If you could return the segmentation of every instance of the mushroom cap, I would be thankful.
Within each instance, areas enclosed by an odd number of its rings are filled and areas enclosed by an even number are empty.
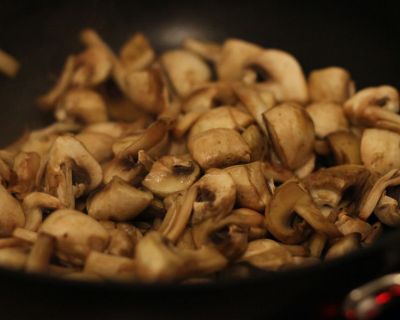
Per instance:
[[[197,190],[197,198],[193,205],[192,223],[196,223],[213,216],[218,216],[222,217],[225,216],[231,212],[234,206],[236,199],[236,186],[231,176],[223,170],[218,169],[214,169],[205,174],[200,180],[196,182]]]
[[[74,258],[83,259],[92,251],[101,251],[105,250],[108,244],[110,236],[106,229],[101,224],[91,217],[78,211],[65,209],[61,209],[54,212],[45,219],[38,232],[43,232],[55,237],[57,242],[56,247],[65,259],[75,261],[77,260]]]
[[[19,227],[23,227],[25,223],[25,215],[19,202],[5,189],[0,182],[0,202],[1,206],[0,213],[0,237],[5,237],[10,236],[15,228]]]
[[[313,152],[315,137],[314,125],[310,117],[305,110],[296,104],[284,103],[274,107],[263,114],[265,123],[272,143],[275,151],[279,159],[284,165],[290,169],[297,169],[306,163],[310,158]]]
[[[148,206],[153,198],[152,194],[148,192],[142,191],[130,185],[118,177],[114,177],[104,188],[88,200],[87,205],[88,215],[98,220],[127,221],[134,219],[137,216]]]
[[[236,164],[245,163],[249,162],[251,158],[251,150],[239,133],[232,129],[220,128],[214,128],[198,134],[192,139],[188,145],[188,148],[193,159],[204,169],[215,168],[220,168]]]
[[[139,32],[134,34],[123,46],[120,51],[120,60],[123,67],[129,72],[143,69],[150,65],[154,61],[155,57],[155,53],[150,44],[148,40],[143,34]]]
[[[186,96],[197,86],[207,82],[211,79],[211,72],[206,62],[196,55],[188,51],[180,49],[168,51],[162,55],[160,59],[162,67],[164,68],[167,75],[178,95],[183,97]]]
[[[111,158],[113,154],[112,147],[114,142],[114,138],[107,134],[94,132],[82,132],[76,135],[75,137],[89,152],[94,158],[97,162],[101,163]]]
[[[355,90],[355,86],[348,71],[339,67],[328,67],[323,69],[313,70],[308,77],[308,87],[310,99],[311,101],[320,102],[324,102],[343,103],[353,95]]]
[[[307,106],[306,109],[307,112],[310,116],[314,124],[315,133],[318,138],[324,138],[331,133],[339,131],[347,131],[349,127],[348,121],[345,115],[341,106],[337,104],[329,102],[318,102]]]
[[[347,131],[340,131],[329,134],[326,138],[330,149],[335,159],[335,163],[338,165],[345,164],[361,164],[361,156],[360,145],[361,139],[351,132]]]
[[[256,74],[259,70],[266,78],[255,84],[258,89],[272,92],[278,101],[292,101],[302,103],[308,102],[308,95],[307,84],[301,67],[297,60],[290,54],[282,50],[270,49],[266,49],[248,59],[245,64],[249,72],[253,72]]]
[[[361,158],[365,167],[380,174],[384,174],[390,171],[390,170],[400,168],[400,134],[385,130],[372,128],[370,129],[364,129],[361,140]]]
[[[200,174],[200,167],[187,155],[178,157],[174,156],[163,156],[153,164],[151,170],[147,175],[142,182],[142,185],[149,189],[150,191],[159,196],[164,197],[173,193],[185,190],[191,186],[196,180]]]

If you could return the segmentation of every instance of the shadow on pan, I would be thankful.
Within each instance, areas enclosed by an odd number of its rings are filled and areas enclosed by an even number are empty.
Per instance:
[[[112,47],[118,48],[135,30],[144,32],[158,51],[177,46],[187,36],[220,41],[228,37],[239,37],[269,47],[274,47],[289,51],[297,57],[306,72],[316,68],[337,65],[349,69],[359,88],[372,85],[389,84],[400,87],[399,38],[400,34],[395,11],[386,3],[374,7],[361,1],[315,5],[311,2],[267,1],[260,2],[242,1],[239,5],[231,1],[165,1],[161,3],[150,1],[35,1],[1,0],[0,5],[0,46],[17,57],[22,62],[22,70],[15,81],[0,77],[0,147],[10,143],[26,129],[38,127],[50,121],[51,117],[36,110],[33,102],[36,97],[47,90],[61,69],[67,54],[81,50],[77,36],[83,27],[94,27]],[[193,319],[238,319],[285,318],[291,316],[312,318],[320,317],[324,307],[336,301],[353,287],[395,268],[399,261],[396,245],[400,240],[400,234],[396,232],[389,235],[373,247],[336,261],[302,270],[259,276],[249,280],[237,282],[227,281],[211,286],[130,286],[114,284],[88,284],[69,283],[39,276],[29,276],[0,270],[0,312],[8,318],[78,319],[177,319],[189,317]]]

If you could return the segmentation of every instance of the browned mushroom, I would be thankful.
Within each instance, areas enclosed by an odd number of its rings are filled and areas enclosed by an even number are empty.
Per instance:
[[[135,33],[123,46],[120,51],[120,58],[122,66],[125,69],[129,72],[145,69],[147,67],[154,61],[155,57],[155,53],[150,44],[147,38],[141,33]]]
[[[343,235],[345,235],[353,233],[359,233],[361,236],[361,240],[364,240],[371,233],[372,229],[371,225],[368,223],[362,220],[355,217],[352,217],[344,213],[340,213],[337,220],[335,224]]]
[[[345,236],[337,240],[328,250],[325,256],[325,259],[331,259],[339,257],[349,253],[360,248],[360,243],[361,237],[359,233],[353,233]]]
[[[213,62],[217,62],[221,54],[222,48],[223,47],[214,42],[205,41],[201,41],[197,39],[191,38],[186,38],[183,43],[182,45],[185,49],[194,53],[198,55],[204,59]]]
[[[360,147],[361,141],[356,135],[351,132],[344,131],[340,131],[329,134],[326,138],[326,140],[335,160],[335,164],[339,165],[346,164],[361,164],[361,154]]]
[[[14,78],[17,74],[20,67],[20,65],[18,61],[12,56],[4,51],[0,49],[0,72],[1,72],[9,77]]]
[[[2,267],[19,270],[23,270],[25,267],[28,257],[27,251],[22,248],[3,248],[1,249],[0,250],[0,266]]]
[[[5,237],[10,236],[15,228],[24,226],[25,222],[25,216],[21,206],[19,202],[15,198],[11,196],[5,188],[0,184],[0,201],[1,205],[0,216],[0,237]]]
[[[114,138],[107,134],[94,132],[81,132],[74,137],[90,152],[97,162],[102,163],[110,159],[113,155],[112,148],[114,142]]]

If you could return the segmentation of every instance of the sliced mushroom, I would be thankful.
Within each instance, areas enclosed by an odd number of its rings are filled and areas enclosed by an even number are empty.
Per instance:
[[[221,53],[216,65],[217,68],[218,78],[222,80],[237,80],[241,79],[244,67],[248,59],[253,56],[262,52],[262,47],[242,40],[236,39],[227,39],[223,44]]]
[[[380,174],[384,174],[393,169],[400,168],[400,134],[399,134],[385,130],[377,129],[365,129],[361,139],[361,145],[360,149],[362,161],[365,167]]]
[[[62,98],[58,104],[55,112],[56,120],[63,121],[71,120],[84,123],[85,124],[91,124],[101,122],[106,122],[108,117],[107,114],[107,109],[105,103],[100,94],[92,90],[86,89],[74,89],[68,91]]]
[[[4,248],[0,249],[0,265],[1,267],[13,269],[18,270],[23,270],[25,267],[28,257],[28,255],[24,249],[18,248]]]
[[[114,138],[107,134],[94,132],[82,132],[76,135],[75,137],[89,152],[94,158],[97,162],[102,163],[108,160],[112,157],[113,153],[112,151],[112,147],[114,143]]]
[[[315,70],[310,73],[308,80],[308,88],[310,100],[316,102],[326,102],[343,103],[353,95],[355,91],[355,85],[351,78],[351,76],[347,70],[339,67],[329,67],[321,69]]]
[[[50,260],[52,256],[55,245],[55,241],[54,237],[44,233],[40,233],[32,248],[27,260],[26,267],[26,272],[39,272],[44,273],[48,272],[50,264]]]
[[[59,199],[48,194],[39,192],[33,192],[28,195],[24,198],[22,206],[25,214],[26,219],[24,228],[31,231],[37,231],[41,224],[43,219],[43,210],[54,210],[62,208],[62,204]]]
[[[154,163],[151,170],[142,182],[142,185],[149,189],[150,191],[159,196],[164,197],[173,193],[185,190],[191,186],[197,179],[200,173],[200,167],[187,155],[178,157],[174,156],[164,156]]]
[[[310,116],[314,124],[315,132],[317,138],[322,139],[328,135],[335,132],[340,131],[347,131],[349,127],[348,121],[343,111],[343,107],[338,104],[333,103],[329,102],[318,102],[307,106],[306,109],[307,112]]]
[[[150,203],[153,197],[151,193],[143,191],[131,186],[119,177],[114,177],[104,188],[88,200],[87,205],[88,215],[98,220],[127,221],[132,219],[139,215]]]
[[[261,269],[275,271],[280,269],[286,265],[293,263],[293,257],[288,249],[277,242],[273,240],[269,239],[262,239],[249,242],[247,249],[239,261],[243,261],[247,262],[256,267]]]
[[[121,49],[120,54],[120,58],[123,68],[127,70],[127,72],[135,71],[144,69],[150,65],[154,61],[155,57],[155,53],[148,40],[142,33],[135,33],[124,45]]]
[[[208,247],[203,247],[197,250],[178,250],[156,232],[149,232],[138,244],[135,258],[136,262],[138,279],[145,282],[170,282],[180,280],[194,276],[204,275],[213,273],[222,269],[227,265],[227,260],[215,249]]]
[[[241,135],[244,140],[249,147],[251,151],[251,161],[254,161],[263,160],[265,155],[268,151],[268,146],[258,126],[254,125],[250,125],[249,127],[245,129]]]
[[[193,207],[192,223],[194,224],[210,217],[216,216],[223,217],[230,213],[234,206],[236,198],[236,186],[234,181],[228,173],[222,170],[214,169],[205,174],[195,185],[198,188],[196,201],[194,202]]]
[[[237,196],[237,204],[241,207],[252,209],[258,211],[263,211],[269,204],[271,197],[271,192],[268,187],[263,175],[261,162],[255,162],[244,165],[240,165],[229,167],[225,169],[230,175],[236,184]]]
[[[14,78],[17,74],[20,67],[20,65],[18,61],[12,56],[4,51],[0,49],[0,72],[1,72],[9,77]]]
[[[332,245],[328,250],[325,256],[325,259],[331,259],[340,257],[356,250],[360,248],[361,244],[360,243],[361,237],[359,233],[353,233],[345,236],[341,238]]]
[[[221,54],[222,49],[221,45],[218,44],[214,42],[205,41],[201,41],[197,39],[191,38],[186,38],[183,43],[182,45],[185,49],[194,53],[198,55],[204,59],[212,62],[216,62],[219,58]]]
[[[344,213],[340,213],[337,220],[335,224],[343,235],[345,235],[353,233],[359,233],[361,236],[361,240],[364,240],[369,235],[372,230],[372,228],[370,224],[362,220],[355,217],[352,217]]]
[[[211,129],[198,134],[191,140],[188,146],[191,155],[196,162],[204,169],[226,167],[232,165],[249,162],[251,158],[251,150],[239,133],[232,129],[220,128],[214,128],[216,129]]]
[[[290,54],[281,50],[271,49],[267,49],[249,58],[246,62],[246,67],[243,78],[246,83],[255,84],[257,88],[264,91],[268,91],[273,93],[277,101],[290,101],[304,103],[308,101],[308,95],[307,84],[301,67],[297,60]]]
[[[5,188],[0,184],[0,202],[1,206],[0,213],[0,237],[5,237],[10,236],[15,228],[19,227],[23,227],[25,223],[25,216],[21,206],[19,202],[15,198],[11,196]]]
[[[62,259],[78,265],[82,265],[83,261],[91,251],[97,251],[101,252],[105,250],[108,244],[110,237],[106,229],[98,222],[89,216],[80,212],[73,210],[68,210],[64,209],[55,211],[44,221],[39,230],[56,238],[56,247],[58,256]]]
[[[277,106],[267,111],[263,114],[265,123],[275,152],[282,164],[290,169],[297,169],[306,163],[311,157],[313,152],[315,137],[313,122],[305,110],[296,104],[285,103]]]
[[[160,58],[161,64],[178,95],[183,97],[188,95],[197,86],[207,82],[211,79],[211,72],[207,64],[196,55],[188,51],[179,49],[176,49],[165,52]]]
[[[136,121],[130,123],[120,122],[110,122],[98,123],[86,126],[80,133],[98,133],[105,134],[112,137],[112,138],[117,139],[122,138],[129,135],[141,130],[144,130],[150,123],[146,118],[141,118]]]
[[[101,183],[103,175],[101,167],[93,157],[83,146],[79,141],[72,137],[66,136],[60,136],[55,141],[49,153],[49,158],[46,169],[45,182],[45,191],[58,197],[62,203],[67,208],[74,208],[76,198],[94,189]]]
[[[361,149],[360,151],[361,144],[361,140],[356,135],[351,132],[341,131],[329,134],[326,138],[330,151],[331,150],[335,160],[336,165],[349,164],[361,164]]]
[[[399,112],[399,95],[398,90],[390,86],[382,86],[378,87],[372,87],[364,89],[358,92],[344,104],[344,111],[354,125],[358,125],[386,129],[400,133],[400,115],[396,114]]]
[[[310,195],[297,181],[292,180],[286,182],[276,189],[269,206],[265,211],[267,229],[279,240],[286,244],[297,244],[305,240],[308,234],[308,223],[313,229],[330,237],[337,237],[342,235],[336,226],[325,217],[314,203]],[[294,221],[296,212],[305,221]]]
[[[371,232],[367,235],[363,242],[365,245],[369,245],[373,243],[380,238],[383,232],[383,225],[382,223],[378,221],[371,226],[372,228]]]

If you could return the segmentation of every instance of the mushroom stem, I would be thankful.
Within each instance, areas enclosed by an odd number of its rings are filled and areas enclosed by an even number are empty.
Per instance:
[[[49,264],[52,255],[55,247],[55,238],[47,234],[40,233],[35,243],[32,248],[27,260],[26,269],[27,272],[48,272]]]
[[[33,231],[28,230],[23,228],[16,228],[13,233],[13,237],[24,241],[30,243],[35,243],[38,237],[38,233]]]

